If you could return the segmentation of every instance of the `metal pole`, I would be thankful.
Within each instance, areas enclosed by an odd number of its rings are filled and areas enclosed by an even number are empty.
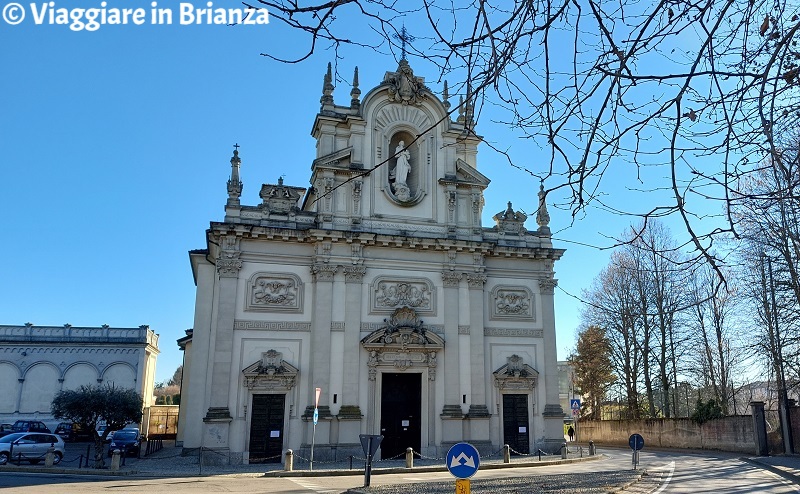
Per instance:
[[[312,433],[312,440],[310,456],[310,470],[313,470],[314,449],[315,443],[315,438],[316,422],[313,426]]]

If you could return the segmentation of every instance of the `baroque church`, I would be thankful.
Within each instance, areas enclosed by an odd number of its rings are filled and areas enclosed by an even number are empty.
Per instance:
[[[317,149],[308,189],[278,182],[260,186],[261,204],[242,205],[239,149],[233,152],[224,221],[209,224],[206,248],[189,252],[197,290],[193,331],[179,341],[185,352],[182,413],[179,435],[185,449],[204,448],[203,462],[240,463],[279,462],[287,448],[306,460],[314,443],[314,456],[319,462],[362,455],[359,434],[383,435],[378,457],[385,459],[404,454],[408,447],[427,457],[442,457],[453,443],[468,441],[486,455],[508,443],[515,452],[556,451],[563,441],[563,415],[558,392],[554,311],[554,263],[565,251],[553,248],[543,190],[539,191],[535,230],[525,229],[526,215],[509,205],[495,215],[492,227],[482,226],[483,194],[491,181],[478,170],[477,151],[481,138],[473,132],[473,109],[467,102],[452,113],[446,83],[441,98],[433,93],[404,59],[362,98],[356,68],[348,105],[335,105],[330,64],[325,76],[320,110],[312,127]]]

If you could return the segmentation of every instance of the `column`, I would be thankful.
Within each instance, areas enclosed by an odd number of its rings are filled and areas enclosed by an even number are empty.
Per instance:
[[[463,435],[462,426],[463,413],[460,404],[459,339],[458,327],[459,317],[459,304],[458,287],[462,274],[450,270],[442,272],[442,277],[444,296],[444,338],[445,342],[444,355],[444,370],[443,374],[445,391],[444,404],[441,416],[442,422],[442,446],[445,450],[450,445],[462,440]]]

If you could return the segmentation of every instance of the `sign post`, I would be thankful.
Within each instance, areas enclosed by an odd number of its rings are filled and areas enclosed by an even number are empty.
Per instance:
[[[315,390],[315,406],[313,414],[313,418],[312,441],[310,455],[310,470],[313,470],[314,449],[315,443],[315,434],[316,426],[318,422],[319,414],[318,409],[318,405],[321,392],[321,388],[317,387]]]
[[[456,483],[456,494],[470,494],[470,483],[469,478],[473,476],[478,470],[480,465],[480,456],[476,448],[468,443],[457,443],[451,447],[446,455],[446,467],[451,474],[457,478]]]
[[[629,447],[633,450],[633,454],[632,461],[634,469],[636,469],[639,462],[639,451],[643,448],[644,444],[644,440],[642,436],[637,433],[633,433],[629,438]]]
[[[574,399],[570,399],[570,406],[574,420],[575,428],[574,426],[575,434],[575,440],[577,440],[578,430],[578,420],[580,415],[581,401],[582,400],[573,398]]]
[[[377,451],[383,438],[383,435],[372,435],[360,434],[359,437],[366,459],[365,466],[365,472],[364,487],[369,487],[370,485],[372,461],[373,457]]]

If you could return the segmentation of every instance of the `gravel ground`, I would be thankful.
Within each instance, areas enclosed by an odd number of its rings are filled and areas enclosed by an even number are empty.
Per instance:
[[[571,493],[604,494],[616,492],[637,482],[642,476],[642,471],[627,470],[615,472],[605,472],[588,475],[546,475],[524,478],[473,480],[469,483],[471,492],[478,493],[527,494],[560,493],[567,492]],[[400,485],[380,486],[350,490],[349,493],[392,494],[417,494],[421,492],[419,484],[404,484]],[[425,494],[451,494],[454,489],[454,481],[447,482],[425,483],[424,490]]]

